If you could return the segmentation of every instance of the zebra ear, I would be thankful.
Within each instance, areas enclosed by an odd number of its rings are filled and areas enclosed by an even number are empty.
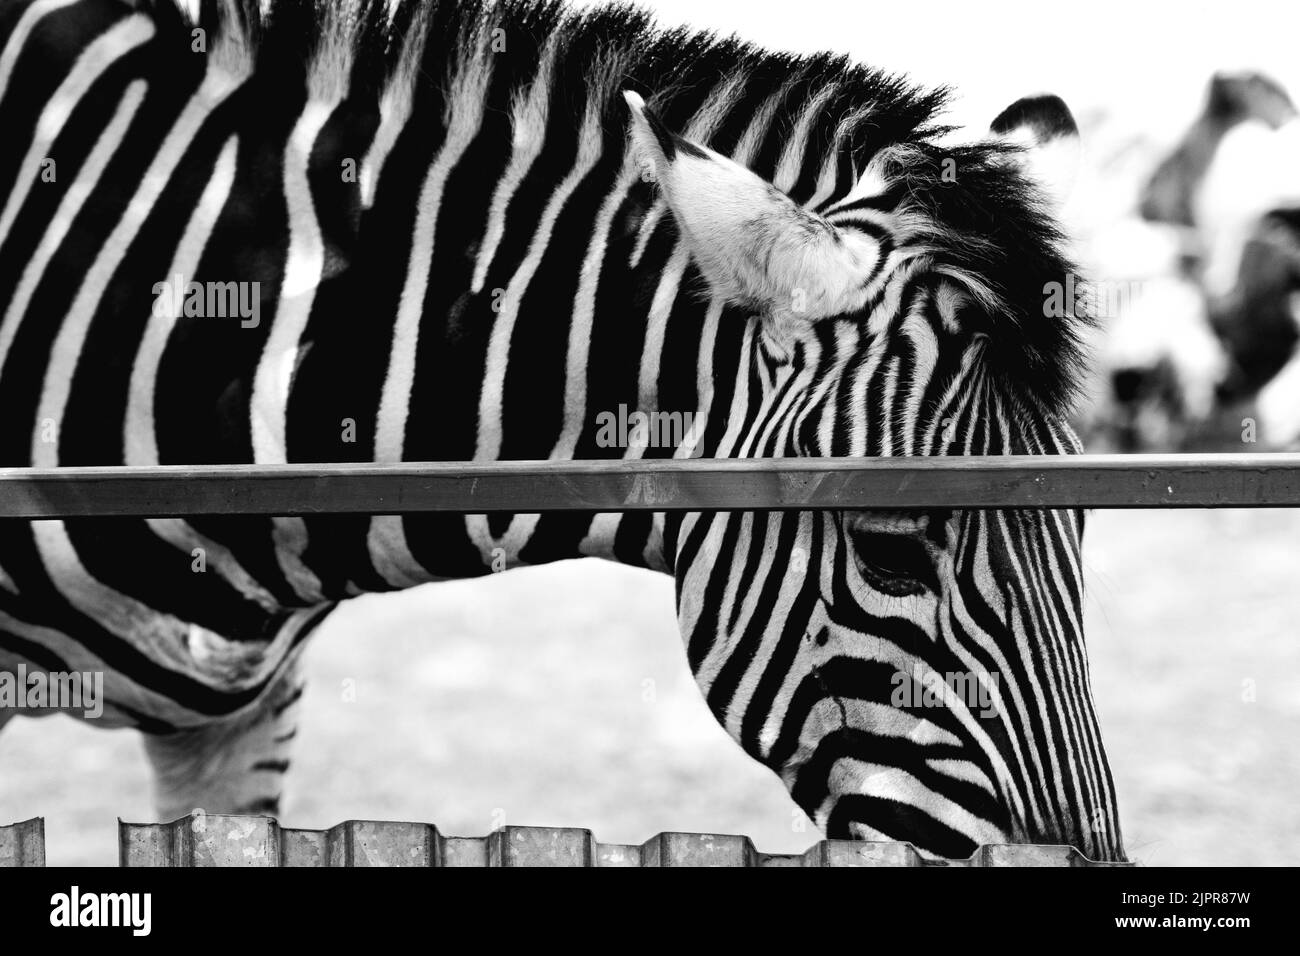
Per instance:
[[[631,129],[632,144],[656,182],[694,258],[715,294],[779,320],[812,320],[849,311],[862,296],[862,285],[880,254],[877,244],[864,233],[842,231],[802,207],[757,175],[732,160],[669,131],[637,93],[624,92],[632,114]]]
[[[1081,157],[1079,130],[1070,109],[1060,97],[1048,93],[1019,99],[1000,113],[991,124],[991,130],[998,138],[1023,148],[1018,157],[1025,173],[1043,189],[1058,211],[1068,199],[1078,175]]]

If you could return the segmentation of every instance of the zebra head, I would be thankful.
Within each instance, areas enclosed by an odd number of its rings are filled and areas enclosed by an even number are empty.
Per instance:
[[[1069,843],[1094,858],[1123,858],[1111,778],[1094,712],[1082,630],[1081,515],[1072,511],[968,510],[900,514],[881,511],[689,514],[664,533],[677,578],[679,617],[691,665],[715,715],[746,750],[781,776],[799,805],[832,837],[910,841],[925,852],[958,858],[989,842]],[[736,162],[669,130],[638,96],[630,93],[633,150],[644,159],[709,290],[744,326],[733,393],[717,396],[699,454],[716,457],[1061,454],[1078,450],[1063,417],[1078,369],[1080,316],[1044,307],[1045,284],[1069,273],[1040,191],[1030,182],[1035,150],[993,143],[946,151],[926,144],[881,149],[867,159],[841,194],[804,206]],[[1002,114],[994,130],[1029,147],[1069,138],[1075,127],[1060,100],[1039,97]]]

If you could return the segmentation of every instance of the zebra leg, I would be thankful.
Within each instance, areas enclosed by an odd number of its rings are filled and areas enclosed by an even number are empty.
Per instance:
[[[304,681],[299,660],[294,660],[254,707],[219,722],[165,736],[145,735],[145,747],[155,774],[155,804],[161,821],[172,821],[196,809],[211,812],[278,815],[284,776],[288,769],[291,741],[295,735]]]

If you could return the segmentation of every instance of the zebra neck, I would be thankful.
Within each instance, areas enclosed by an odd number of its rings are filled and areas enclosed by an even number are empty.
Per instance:
[[[388,82],[351,83],[335,56],[278,56],[217,30],[206,57],[191,54],[191,31],[127,7],[69,5],[50,12],[50,32],[80,31],[93,53],[81,68],[72,43],[37,80],[66,86],[63,97],[31,111],[16,91],[31,87],[27,58],[0,97],[0,109],[33,144],[0,212],[0,239],[15,251],[0,274],[0,385],[11,413],[0,420],[0,452],[8,464],[64,465],[629,458],[720,453],[739,380],[747,318],[708,301],[666,209],[627,155],[621,88],[625,78],[647,90],[679,80],[668,119],[758,169],[804,202],[834,186],[835,165],[797,159],[843,124],[824,97],[810,123],[775,123],[777,102],[805,100],[792,85],[771,100],[771,79],[789,68],[774,56],[748,84],[717,69],[736,53],[730,46],[688,56],[667,39],[641,44],[636,19],[621,20],[616,44],[597,26],[559,30],[539,44],[529,24],[508,22],[509,56],[492,49],[493,36],[430,26]],[[226,552],[275,596],[301,602],[591,553],[662,567],[652,515],[512,517],[197,519],[175,533],[175,544]],[[61,254],[66,227],[83,207],[91,211]],[[60,173],[34,189],[47,154]],[[688,445],[684,438],[699,421],[704,438]]]
[[[286,407],[283,458],[290,461],[361,461],[637,459],[714,453],[725,436],[732,394],[714,395],[715,383],[736,381],[746,319],[707,299],[670,217],[628,157],[622,125],[609,122],[608,90],[594,90],[584,110],[548,108],[547,50],[540,51],[527,96],[518,95],[522,79],[485,60],[463,66],[441,107],[442,127],[419,121],[429,102],[358,117],[340,103],[304,142],[301,180],[313,186],[313,204],[289,215],[289,262],[319,234],[321,270],[304,332],[279,362],[295,369]],[[666,570],[661,514],[376,517],[366,530],[366,547],[375,575],[352,583],[364,590],[591,554]],[[336,180],[360,146],[363,158],[354,185]],[[254,447],[257,460],[278,460],[280,449]],[[311,520],[288,540],[318,538]],[[281,298],[272,338],[293,301]]]
[[[386,158],[365,164],[354,192],[328,184],[341,200],[331,216],[317,202],[302,222],[289,215],[291,264],[301,235],[318,228],[328,246],[316,261],[339,265],[321,273],[304,336],[292,352],[293,378],[285,404],[284,461],[364,461],[634,459],[710,453],[724,431],[728,396],[715,401],[714,380],[734,381],[744,320],[698,296],[698,280],[669,220],[653,216],[654,193],[626,170],[622,137],[609,138],[598,125],[556,123],[539,155],[511,124],[486,111],[464,130],[466,109],[452,109],[449,124],[436,144],[410,126],[398,133]],[[590,554],[664,570],[662,514],[377,517],[365,528],[365,547],[374,575],[347,575],[354,588],[369,591]],[[324,171],[342,166],[349,137],[340,135],[334,156],[317,140],[308,155]],[[322,520],[309,519],[286,540],[338,541]],[[255,460],[280,460],[276,449],[255,444]],[[355,229],[319,229],[331,219]]]

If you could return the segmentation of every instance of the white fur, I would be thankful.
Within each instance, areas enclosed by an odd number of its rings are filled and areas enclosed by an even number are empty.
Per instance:
[[[4,97],[15,64],[20,53],[25,49],[28,38],[32,31],[45,16],[72,3],[77,0],[38,0],[25,9],[8,37],[6,45],[0,56],[0,100]]]
[[[419,328],[434,250],[436,222],[447,178],[481,126],[490,76],[491,59],[482,49],[466,59],[457,74],[448,102],[446,138],[421,187],[406,278],[400,299],[376,428],[375,459],[379,462],[401,462],[411,393],[414,384]],[[426,581],[430,577],[409,551],[401,516],[385,515],[372,517],[368,535],[368,547],[374,567],[393,587],[408,587]]]
[[[1024,149],[1017,157],[1025,174],[1040,187],[1054,212],[1059,213],[1070,199],[1079,176],[1082,156],[1081,142],[1077,133],[1057,136],[1040,141],[1028,127],[1020,127],[1009,131],[1001,138]]]
[[[633,147],[653,164],[657,182],[700,268],[716,295],[736,301],[753,304],[779,319],[797,318],[813,320],[851,310],[863,297],[860,286],[880,255],[878,245],[861,231],[837,230],[823,219],[805,210],[753,173],[732,160],[703,147],[704,159],[679,150],[670,161],[664,156],[644,114],[644,102],[632,92],[625,94],[633,113]]]
[[[483,385],[479,398],[479,425],[475,461],[493,461],[499,459],[503,437],[504,390],[512,334],[523,298],[544,256],[554,227],[569,197],[600,159],[602,145],[601,120],[603,103],[598,95],[588,101],[574,166],[556,188],[542,213],[527,254],[508,284],[493,326],[487,354]],[[466,515],[467,533],[489,563],[496,548],[504,549],[508,566],[517,562],[519,552],[531,537],[539,516],[535,514],[515,515],[501,537],[492,536],[486,515]]]
[[[251,430],[254,458],[258,464],[287,462],[287,414],[293,368],[323,274],[325,259],[324,243],[311,192],[309,165],[314,142],[336,106],[332,100],[309,100],[286,145],[284,161],[284,189],[289,218],[289,247],[278,307],[256,371],[251,404]],[[277,560],[298,597],[312,604],[323,600],[320,582],[300,558],[309,543],[305,523],[298,517],[274,517],[273,522]]]
[[[146,93],[146,83],[138,79],[127,88],[109,123],[101,134],[60,204],[26,266],[0,325],[0,363],[4,360],[36,290],[53,258],[85,203],[96,187],[110,159],[115,155]]]
[[[52,146],[76,106],[105,71],[137,47],[151,39],[156,32],[152,22],[143,16],[132,16],[117,23],[84,49],[74,66],[45,105],[0,218],[0,243],[4,240],[32,187],[38,180],[43,163],[49,155]]]

